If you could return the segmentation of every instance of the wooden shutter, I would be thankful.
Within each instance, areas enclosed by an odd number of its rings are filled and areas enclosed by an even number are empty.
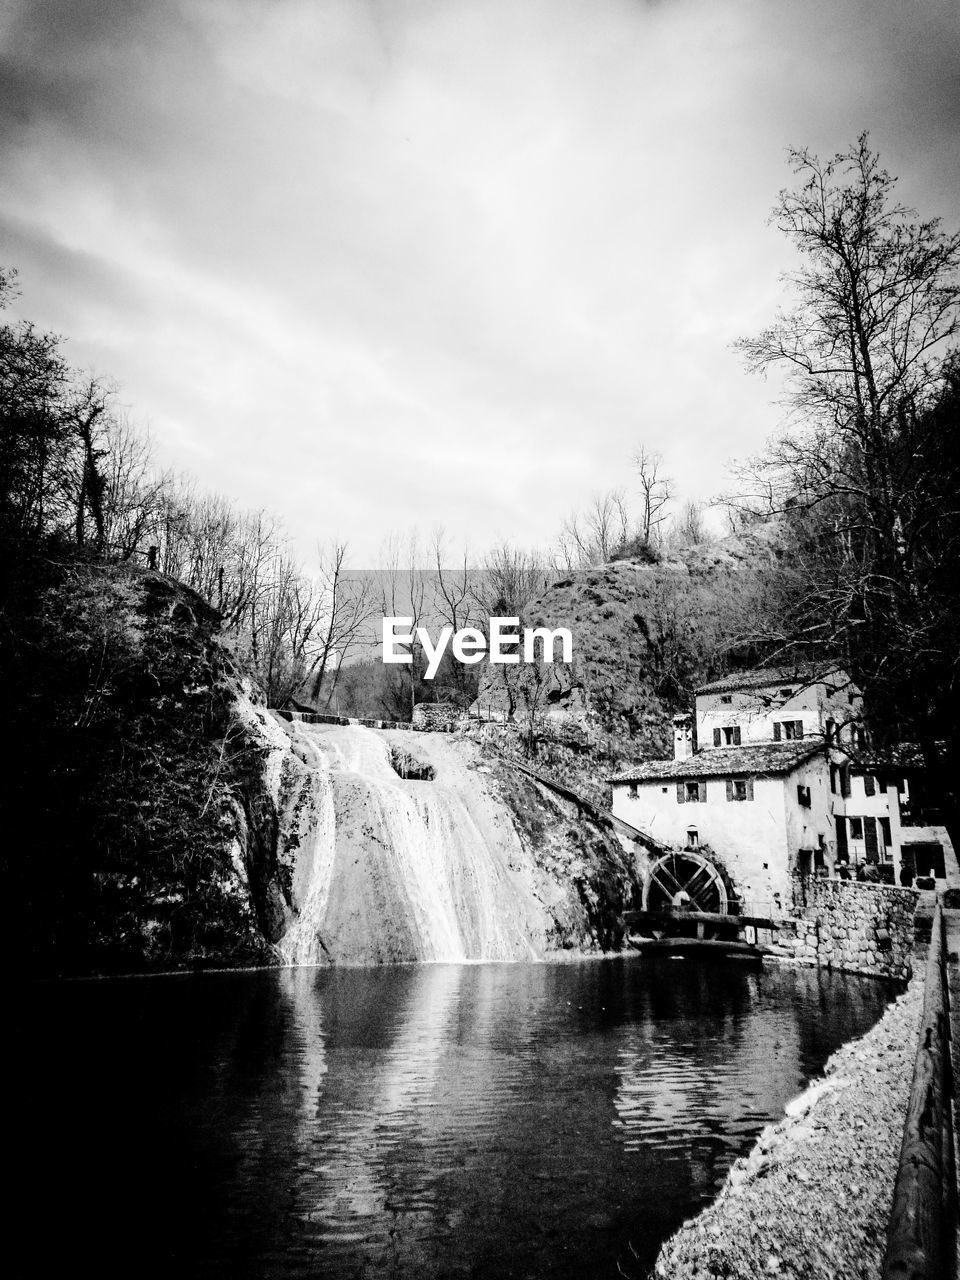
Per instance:
[[[681,781],[676,784],[677,790],[677,799],[678,803],[685,803],[685,785],[683,781]]]
[[[737,725],[733,727],[733,745],[741,745],[741,727]]]
[[[732,779],[726,779],[726,797],[729,802],[735,799],[734,791],[734,784]]]
[[[794,723],[794,737],[799,740],[803,738],[803,724],[802,720],[796,720]]]
[[[752,777],[746,779],[745,783],[746,787],[746,794],[745,798],[751,802],[754,798],[754,781]]]
[[[841,795],[845,798],[849,798],[851,793],[850,780],[850,770],[848,764],[841,767],[840,773]]]
[[[782,727],[780,722],[775,722],[773,727],[774,731],[774,742],[780,742],[782,738]]]
[[[873,774],[864,774],[864,790],[866,796],[874,796],[876,792],[876,780]]]
[[[891,823],[890,818],[882,818],[879,819],[883,842],[885,848],[890,848],[892,844]]]
[[[721,730],[718,728],[714,728],[713,733],[713,746],[721,746]]]
[[[838,861],[846,861],[848,858],[848,849],[846,823],[846,819],[840,815],[835,818],[836,830],[837,855]]]
[[[864,832],[866,860],[869,862],[874,862],[879,860],[879,852],[876,825],[874,818],[870,817],[863,818],[864,826]]]

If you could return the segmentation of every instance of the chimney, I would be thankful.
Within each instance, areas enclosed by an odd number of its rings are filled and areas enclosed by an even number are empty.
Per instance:
[[[689,713],[673,716],[674,738],[674,756],[675,760],[687,759],[693,755],[693,734],[692,717]]]

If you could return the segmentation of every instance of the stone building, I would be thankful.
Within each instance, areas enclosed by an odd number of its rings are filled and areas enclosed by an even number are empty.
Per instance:
[[[794,872],[852,875],[861,864],[877,864],[873,874],[896,885],[925,875],[942,884],[960,884],[956,859],[946,831],[915,803],[923,767],[916,753],[903,748],[882,759],[871,755],[861,721],[862,694],[844,671],[831,664],[804,664],[793,667],[742,672],[703,686],[697,691],[695,717],[679,716],[674,721],[674,759],[644,762],[612,778],[613,814],[677,849],[698,849],[718,857],[750,911],[777,914],[791,904]]]

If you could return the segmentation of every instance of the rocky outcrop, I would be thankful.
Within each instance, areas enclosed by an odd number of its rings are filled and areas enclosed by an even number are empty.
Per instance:
[[[397,775],[406,780],[417,780],[426,781],[433,780],[435,773],[433,766],[413,756],[409,751],[392,743],[389,750],[390,762]]]
[[[530,718],[583,734],[596,749],[616,749],[624,759],[655,758],[671,753],[671,717],[679,709],[686,710],[693,687],[717,673],[715,665],[728,640],[741,633],[753,598],[763,590],[764,572],[776,565],[779,556],[779,529],[771,523],[709,545],[684,548],[656,562],[625,560],[573,572],[554,581],[530,607],[527,626],[569,627],[573,638],[573,662],[532,670],[525,667],[486,667],[473,713],[485,719],[514,719],[524,727]]]
[[[6,831],[16,854],[4,867],[7,901],[18,903],[12,939],[6,939],[42,973],[107,972],[260,961],[271,957],[265,938],[277,929],[269,887],[270,816],[256,801],[255,770],[235,714],[244,690],[231,655],[219,638],[219,617],[194,591],[158,573],[68,557],[42,562],[31,596],[21,596],[7,612],[4,651],[9,735],[18,746],[0,805]],[[237,858],[237,832],[245,823],[245,855]]]

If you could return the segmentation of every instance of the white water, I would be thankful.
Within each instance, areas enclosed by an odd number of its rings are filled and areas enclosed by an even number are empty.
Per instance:
[[[299,841],[292,890],[299,915],[280,943],[282,954],[289,963],[317,963],[327,959],[350,963],[372,963],[402,960],[451,961],[529,958],[543,953],[550,922],[534,872],[509,813],[479,769],[476,748],[443,735],[386,733],[355,726],[308,725],[296,721],[290,728],[297,757],[298,776],[281,822]],[[401,780],[389,762],[391,740],[435,768],[434,781]]]

